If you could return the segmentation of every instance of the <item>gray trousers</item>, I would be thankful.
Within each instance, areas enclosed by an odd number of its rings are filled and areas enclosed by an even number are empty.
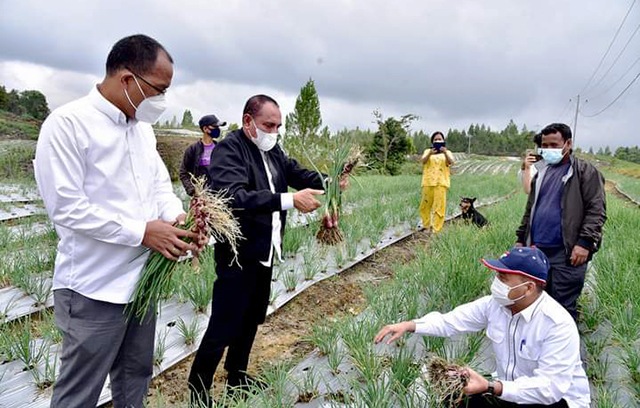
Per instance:
[[[63,335],[60,373],[54,386],[51,407],[60,408],[84,408],[96,406],[107,376],[110,375],[113,404],[115,408],[141,408],[147,393],[153,369],[153,360],[156,313],[150,312],[142,323],[134,318],[128,319],[124,312],[125,305],[92,300],[69,289],[59,289],[54,291],[54,310],[56,323]]]

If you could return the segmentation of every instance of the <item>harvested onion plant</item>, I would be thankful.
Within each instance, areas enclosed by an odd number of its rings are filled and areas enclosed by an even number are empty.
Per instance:
[[[467,384],[469,380],[468,374],[459,365],[450,363],[446,360],[440,357],[432,357],[427,364],[427,376],[432,389],[441,405],[451,407],[458,407],[463,400],[465,396],[463,389]]]
[[[316,237],[320,243],[328,245],[335,245],[343,241],[344,237],[339,227],[339,220],[342,209],[342,197],[340,187],[340,181],[352,175],[354,171],[357,167],[362,165],[362,152],[359,147],[346,144],[335,149],[331,160],[332,166],[329,170],[328,174],[329,178],[323,182],[326,196],[322,219]]]
[[[179,225],[178,227],[198,234],[199,240],[206,240],[211,236],[218,242],[224,241],[228,243],[237,257],[237,241],[242,238],[240,228],[228,205],[229,199],[213,193],[205,187],[205,178],[193,178],[195,192],[190,202],[184,225]],[[172,276],[178,262],[164,257],[161,253],[153,251],[149,256],[143,269],[142,275],[136,286],[133,296],[133,300],[127,307],[128,314],[142,320],[152,306],[156,308],[160,300],[171,294],[173,289]],[[199,271],[198,257],[194,257],[194,270]],[[193,242],[188,238],[184,238],[184,242]]]

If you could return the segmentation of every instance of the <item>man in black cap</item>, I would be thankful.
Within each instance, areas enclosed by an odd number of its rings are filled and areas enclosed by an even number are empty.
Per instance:
[[[199,177],[204,175],[207,179],[207,185],[209,186],[211,182],[208,169],[213,151],[220,135],[220,127],[226,126],[226,122],[221,122],[215,115],[211,114],[202,117],[199,121],[199,126],[202,133],[201,139],[188,147],[185,152],[179,172],[180,179],[188,195],[193,197],[194,191],[194,187],[192,182],[191,175]]]
[[[457,307],[448,313],[431,312],[421,318],[384,326],[373,340],[377,343],[382,341],[389,334],[388,345],[409,331],[423,335],[445,337],[484,330],[492,346],[496,361],[497,377],[488,379],[467,367],[462,370],[469,380],[463,390],[468,396],[461,406],[469,408],[482,407],[523,407],[588,408],[590,404],[589,384],[580,357],[580,342],[577,326],[568,312],[556,301],[543,290],[548,278],[549,260],[540,249],[533,247],[515,247],[498,259],[481,260],[485,266],[496,272],[491,288],[491,295]]]

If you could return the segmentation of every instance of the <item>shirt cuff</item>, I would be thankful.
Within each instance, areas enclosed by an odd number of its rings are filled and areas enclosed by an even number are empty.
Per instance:
[[[429,333],[429,329],[430,325],[426,322],[421,320],[422,319],[415,319],[414,322],[416,326],[415,331],[416,334],[425,334]]]
[[[505,381],[499,380],[502,385],[502,392],[499,398],[510,402],[517,402],[518,387],[514,382],[510,381]]]
[[[281,209],[285,211],[294,208],[294,206],[293,193],[283,193],[280,195],[281,203]]]
[[[122,236],[122,241],[125,245],[135,247],[140,246],[142,243],[146,229],[146,221],[128,220],[127,222],[122,224],[121,234]]]
[[[172,223],[177,220],[177,217],[185,213],[184,209],[180,206],[175,208],[167,209],[160,217],[163,221],[172,222]]]

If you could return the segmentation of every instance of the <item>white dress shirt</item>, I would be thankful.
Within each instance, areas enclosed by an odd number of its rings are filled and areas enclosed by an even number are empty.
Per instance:
[[[552,404],[563,398],[571,408],[588,408],[590,404],[590,392],[587,378],[580,357],[580,343],[578,330],[573,320],[566,310],[544,291],[534,303],[519,313],[512,315],[511,311],[495,302],[490,295],[460,306],[445,315],[434,311],[415,321],[416,325],[416,333],[433,336],[448,337],[461,333],[475,332],[485,329],[487,337],[491,340],[497,363],[498,376],[503,386],[501,399],[522,404]]]
[[[180,200],[173,192],[169,174],[156,149],[156,141],[151,125],[129,119],[94,87],[87,96],[60,107],[50,114],[42,126],[37,145],[34,169],[36,180],[46,208],[60,238],[55,264],[53,289],[68,288],[92,299],[121,304],[128,303],[148,255],[141,246],[147,222],[159,218],[171,222],[184,211]]]
[[[259,262],[264,266],[270,267],[273,261],[274,251],[279,260],[282,261],[282,255],[281,257],[282,248],[281,229],[282,225],[280,215],[280,211],[274,211],[272,214],[272,223],[271,246],[269,255],[267,260]],[[293,193],[283,193],[280,195],[281,201],[281,208],[285,211],[294,207],[293,198]],[[264,164],[270,189],[271,192],[275,194],[275,188],[273,182],[273,177],[271,172],[264,152],[260,151],[261,156]]]

